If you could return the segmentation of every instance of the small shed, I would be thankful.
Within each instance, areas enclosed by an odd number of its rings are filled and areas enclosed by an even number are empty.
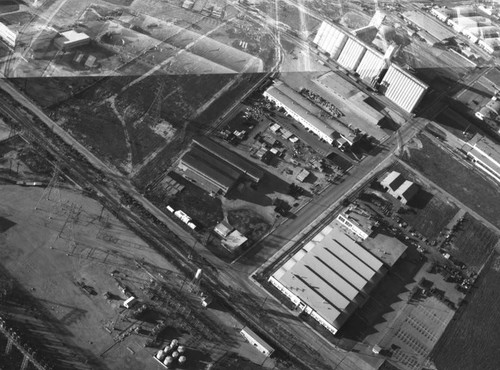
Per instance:
[[[301,182],[305,181],[305,180],[310,174],[310,172],[305,169],[302,169],[298,174],[296,177],[297,181]]]
[[[223,238],[227,237],[234,229],[228,222],[224,220],[222,222],[215,226],[214,230],[216,234],[217,234]]]
[[[233,230],[230,234],[228,234],[226,238],[222,240],[222,245],[231,252],[235,252],[244,246],[248,239],[242,234],[237,230]]]

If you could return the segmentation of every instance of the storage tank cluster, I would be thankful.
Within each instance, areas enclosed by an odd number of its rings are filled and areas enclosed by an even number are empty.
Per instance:
[[[163,350],[159,350],[155,357],[161,362],[168,368],[171,369],[175,368],[176,363],[180,367],[184,366],[187,360],[185,353],[185,346],[179,346],[179,343],[177,339],[173,339],[169,345],[165,346]]]

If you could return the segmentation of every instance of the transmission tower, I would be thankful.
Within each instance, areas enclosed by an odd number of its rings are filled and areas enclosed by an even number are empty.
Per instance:
[[[56,163],[54,167],[54,171],[51,179],[44,190],[34,209],[38,211],[41,201],[45,199],[50,200],[50,197],[54,188],[58,191],[57,192],[56,196],[58,196],[60,201],[60,195],[59,191],[57,187],[59,181],[60,169],[58,164]]]

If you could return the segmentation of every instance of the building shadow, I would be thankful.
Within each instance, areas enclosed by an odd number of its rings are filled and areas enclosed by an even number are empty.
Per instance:
[[[16,225],[16,223],[4,217],[0,216],[0,233],[2,233],[8,230],[12,227]]]

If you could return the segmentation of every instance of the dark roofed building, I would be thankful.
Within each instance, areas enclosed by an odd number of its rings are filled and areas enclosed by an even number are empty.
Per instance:
[[[193,142],[206,151],[210,153],[221,161],[226,163],[234,167],[250,178],[253,181],[257,183],[261,180],[264,175],[264,171],[258,166],[243,157],[208,138],[202,137],[203,138],[194,139]]]
[[[181,158],[178,168],[183,172],[184,177],[195,183],[200,184],[204,189],[214,193],[219,193],[226,194],[238,180],[240,176],[240,172],[227,163],[203,148],[195,146]]]

